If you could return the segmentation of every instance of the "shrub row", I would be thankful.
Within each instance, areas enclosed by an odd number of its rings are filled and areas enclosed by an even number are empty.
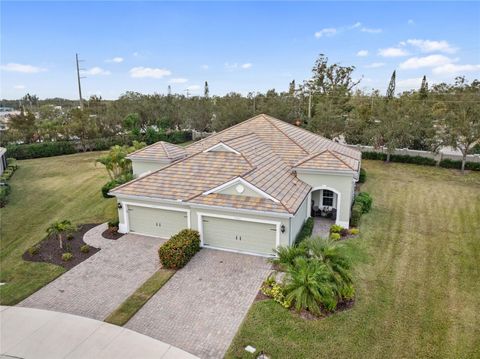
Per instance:
[[[163,268],[172,269],[179,269],[185,266],[188,262],[200,249],[200,236],[197,231],[189,229],[185,229],[174,235],[160,247],[158,251],[161,264],[162,264]]]
[[[363,168],[360,169],[359,179],[359,183],[365,183],[367,178],[367,174],[365,169]]]
[[[419,156],[399,155],[391,155],[390,160],[392,162],[407,163],[421,165],[432,166],[436,166],[437,162],[433,159]],[[387,154],[383,153],[367,151],[368,152],[362,152],[362,159],[380,160],[385,161],[387,157]],[[439,162],[439,166],[444,168],[461,169],[461,165],[462,161],[456,160],[444,159]],[[466,170],[480,171],[480,163],[476,162],[466,162],[465,167]],[[358,181],[362,183],[361,179]],[[361,178],[362,174],[360,174],[360,178]]]
[[[351,213],[350,225],[354,227],[359,227],[360,219],[362,215],[369,212],[371,208],[373,201],[372,197],[366,192],[360,192],[355,198]]]
[[[7,167],[4,171],[0,177],[0,208],[4,207],[8,202],[8,195],[10,194],[11,190],[10,186],[7,182],[11,177],[18,167],[16,159],[10,157],[7,161]]]
[[[297,235],[295,241],[296,244],[298,244],[304,240],[305,238],[310,237],[313,231],[314,223],[313,217],[309,217],[305,222],[303,225],[302,229],[300,231]]]
[[[93,139],[84,141],[83,144],[78,141],[56,141],[26,144],[7,144],[7,157],[13,157],[20,160],[35,158],[48,157],[71,154],[86,151],[97,151],[106,150],[115,145],[130,145],[135,140],[143,141],[149,144],[159,141],[164,141],[178,144],[192,140],[192,135],[190,131],[174,131],[169,133],[156,133],[152,135],[141,134],[137,136],[121,136]]]

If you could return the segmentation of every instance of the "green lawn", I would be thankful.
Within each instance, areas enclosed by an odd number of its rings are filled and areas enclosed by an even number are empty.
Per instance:
[[[76,224],[106,221],[115,215],[115,199],[105,199],[101,196],[100,188],[109,179],[102,165],[95,166],[94,160],[103,153],[97,152],[19,161],[19,168],[10,180],[12,190],[7,207],[0,209],[1,222],[0,257],[0,281],[8,283],[0,287],[0,304],[11,305],[17,303],[64,272],[62,268],[54,265],[28,262],[23,261],[21,257],[25,250],[42,239],[49,224],[57,219],[69,219]]]
[[[125,325],[135,313],[137,313],[150,298],[175,274],[175,270],[170,270],[161,268],[156,272],[146,281],[128,298],[113,312],[105,319],[105,322],[121,326]]]
[[[228,352],[227,357],[254,358],[243,349],[248,344],[266,352],[272,358],[480,358],[480,173],[469,173],[462,177],[457,171],[404,164],[387,164],[377,161],[362,161],[369,175],[363,189],[374,196],[373,212],[362,218],[361,237],[348,243],[356,264],[355,269],[357,300],[354,308],[318,321],[303,321],[271,300],[254,303]]]

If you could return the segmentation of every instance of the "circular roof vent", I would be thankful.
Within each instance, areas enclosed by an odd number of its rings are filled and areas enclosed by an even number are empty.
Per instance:
[[[238,184],[235,188],[236,190],[239,194],[243,193],[245,189],[243,185],[242,184]]]

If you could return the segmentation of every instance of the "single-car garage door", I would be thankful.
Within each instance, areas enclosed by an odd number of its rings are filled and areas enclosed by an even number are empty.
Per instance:
[[[128,210],[129,228],[130,232],[164,238],[168,238],[179,231],[188,227],[188,223],[187,212],[162,209],[130,205],[128,205],[127,210]]]
[[[206,216],[202,216],[203,234],[203,239],[204,245],[220,248],[267,255],[273,255],[273,250],[276,246],[276,225],[263,223],[253,222]]]

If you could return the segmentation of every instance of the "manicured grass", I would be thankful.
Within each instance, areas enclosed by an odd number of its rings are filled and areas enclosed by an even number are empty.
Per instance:
[[[134,314],[143,307],[144,304],[168,281],[175,272],[175,270],[159,269],[113,312],[103,321],[117,325],[122,326],[127,323]]]
[[[266,352],[272,358],[480,358],[480,173],[469,173],[464,176],[453,170],[403,164],[387,164],[377,161],[362,161],[368,172],[368,178],[362,189],[372,194],[374,201],[372,212],[362,218],[360,238],[349,241],[349,248],[356,263],[355,270],[357,297],[354,308],[318,321],[306,321],[292,314],[271,300],[254,303],[227,353],[227,357],[255,358],[243,349],[248,344]]]
[[[68,219],[77,224],[102,222],[114,217],[116,212],[114,199],[104,199],[101,195],[100,188],[109,179],[102,165],[95,166],[95,159],[103,154],[100,152],[88,153],[19,161],[19,168],[10,180],[12,190],[7,207],[0,209],[1,222],[0,257],[0,281],[7,283],[0,287],[0,303],[4,305],[13,305],[25,298],[64,272],[63,268],[51,264],[27,262],[22,260],[21,256],[28,248],[44,238],[46,229],[50,223],[56,220]]]

